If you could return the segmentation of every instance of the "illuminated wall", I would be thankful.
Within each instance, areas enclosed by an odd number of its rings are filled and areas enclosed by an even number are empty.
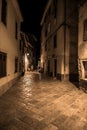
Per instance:
[[[77,26],[78,28],[77,21],[78,15],[76,9],[77,11],[77,5],[76,0],[73,1],[73,3],[69,0],[61,0],[55,1],[57,0],[51,1],[49,0],[49,1],[44,12],[41,23],[42,28],[41,39],[41,62],[44,68],[44,69],[45,74],[47,72],[48,74],[61,80],[76,80],[78,79],[78,68],[77,70],[78,62],[78,33]],[[56,34],[56,37],[57,47],[54,47],[54,38]],[[55,11],[54,9],[55,7]],[[75,79],[76,77],[77,79]],[[56,2],[58,3],[55,3]]]
[[[15,81],[15,80],[19,75],[20,74],[19,71],[20,54],[19,43],[20,37],[19,33],[20,35],[20,23],[22,19],[19,18],[15,9],[13,5],[14,4],[10,2],[12,1],[7,0],[7,18],[6,20],[7,22],[5,26],[1,20],[1,0],[0,3],[0,52],[1,52],[5,53],[7,57],[6,60],[6,76],[1,77],[0,80],[0,95],[6,91]],[[15,57],[19,58],[18,59],[18,72],[15,72]],[[15,35],[15,22],[19,23],[18,24],[18,28],[17,30],[18,34],[17,32],[18,37],[16,40]],[[16,2],[15,0],[15,4],[17,4]]]
[[[79,51],[78,54],[79,60],[78,58],[79,66],[79,75],[80,87],[86,87],[87,90],[87,83],[86,85],[87,77],[87,2],[86,2],[82,5],[84,6],[80,6],[79,11],[79,17],[78,32],[78,47]]]

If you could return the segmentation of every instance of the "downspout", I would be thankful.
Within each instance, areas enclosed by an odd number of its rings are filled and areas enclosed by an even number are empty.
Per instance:
[[[63,80],[67,79],[66,78],[66,0],[64,0],[64,79]]]

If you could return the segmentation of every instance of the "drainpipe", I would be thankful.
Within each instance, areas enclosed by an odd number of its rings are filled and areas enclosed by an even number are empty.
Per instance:
[[[64,0],[64,79],[63,80],[67,79],[66,78],[66,0]]]

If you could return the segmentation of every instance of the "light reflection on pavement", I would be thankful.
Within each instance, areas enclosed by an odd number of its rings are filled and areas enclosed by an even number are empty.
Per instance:
[[[77,89],[72,83],[68,82],[61,82],[57,80],[53,80],[52,78],[39,79],[40,74],[36,73],[26,73],[25,76],[20,78],[19,81],[4,94],[0,97],[0,130],[87,130],[87,95],[83,92],[82,91]]]

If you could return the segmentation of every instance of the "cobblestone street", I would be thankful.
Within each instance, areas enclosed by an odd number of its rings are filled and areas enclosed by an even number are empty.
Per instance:
[[[0,130],[87,130],[87,94],[80,90],[75,87],[72,83],[68,82],[61,82],[55,79],[39,79],[39,75],[36,73],[26,73],[25,76],[20,78],[19,81],[4,94],[0,97]]]

